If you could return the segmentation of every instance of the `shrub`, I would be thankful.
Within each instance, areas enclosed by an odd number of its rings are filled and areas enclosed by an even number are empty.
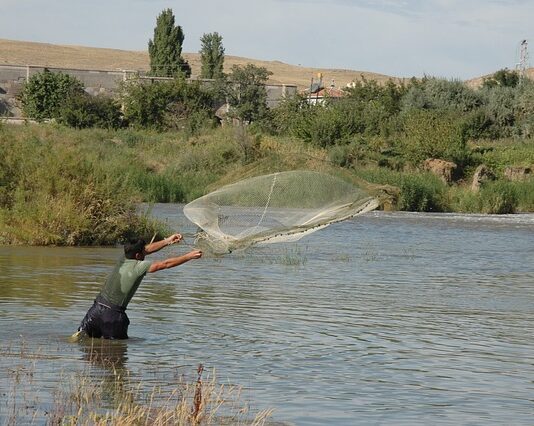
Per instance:
[[[472,111],[482,105],[482,98],[480,94],[466,86],[463,82],[455,80],[449,80],[434,78],[425,78],[421,82],[413,81],[402,101],[402,111],[408,111],[414,109],[425,109],[448,110],[464,112]]]
[[[399,205],[400,210],[408,211],[429,212],[433,211],[437,212],[445,210],[444,205],[444,196],[446,188],[444,183],[434,176],[429,174],[415,175],[405,175],[401,178]]]
[[[514,132],[514,127],[516,119],[516,102],[517,89],[509,87],[497,86],[491,89],[483,91],[486,98],[485,106],[483,108],[485,115],[489,122],[489,125],[486,133],[488,137],[495,139],[512,135]]]
[[[506,214],[515,212],[518,204],[518,196],[514,184],[510,182],[500,181],[494,181],[496,182],[491,182],[483,186],[480,192],[481,204],[482,212],[493,214]]]
[[[22,108],[24,115],[35,120],[42,121],[46,119],[57,118],[65,99],[73,95],[79,95],[83,93],[83,86],[81,82],[70,75],[59,72],[55,73],[45,69],[43,72],[32,75],[23,86],[20,96],[20,100],[22,104]]]
[[[518,85],[520,79],[518,71],[511,71],[505,68],[500,70],[495,73],[490,77],[484,78],[483,83],[483,88],[508,87],[514,87]]]
[[[161,226],[144,217],[135,214],[135,203],[138,199],[136,193],[128,186],[125,177],[113,174],[114,169],[110,159],[105,157],[101,140],[86,148],[85,134],[76,134],[70,129],[51,129],[31,126],[27,128],[9,129],[0,131],[0,142],[3,165],[0,175],[0,239],[1,243],[44,245],[48,244],[67,245],[103,245],[114,244],[134,234],[145,235],[152,234],[154,230],[164,230]],[[94,131],[86,137],[99,140],[99,135]]]
[[[515,111],[516,117],[516,133],[522,136],[530,138],[534,137],[534,81],[529,79],[525,79],[518,88],[518,93],[516,99],[517,102]]]
[[[385,112],[388,117],[396,114],[400,111],[402,98],[406,93],[407,87],[403,84],[397,84],[390,80],[383,86],[373,80],[368,81],[362,76],[361,80],[357,82],[353,82],[350,87],[345,89],[347,96],[346,98],[352,102],[359,103],[364,105],[372,102],[381,107]]]
[[[468,152],[466,144],[466,136],[463,124],[460,120],[457,113],[452,112],[417,110],[413,110],[404,116],[404,135],[400,142],[401,150],[409,161],[415,164],[419,164],[424,160],[428,158],[438,158],[455,162],[461,166],[468,160]]]
[[[193,119],[192,129],[200,128],[198,121],[199,117],[214,119],[213,107],[215,100],[213,92],[202,87],[199,82],[188,82],[182,78],[168,81],[157,81],[153,83],[133,80],[124,84],[121,90],[121,97],[124,107],[124,115],[129,124],[137,128],[155,129],[161,131],[167,129],[182,129],[186,127],[189,119]]]
[[[122,126],[122,116],[120,106],[116,101],[108,97],[102,96],[98,96],[94,97],[87,94],[81,94],[79,95],[71,95],[60,109],[58,115],[58,122],[71,127],[80,128],[84,128],[95,127],[116,129]]]

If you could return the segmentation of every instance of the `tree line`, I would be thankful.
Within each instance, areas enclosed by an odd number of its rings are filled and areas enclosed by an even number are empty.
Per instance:
[[[224,73],[224,49],[221,36],[217,32],[204,34],[201,38],[200,56],[201,60],[200,81],[187,81],[191,74],[191,67],[182,56],[182,45],[185,37],[182,28],[175,24],[175,18],[171,9],[166,9],[157,18],[153,39],[148,42],[150,65],[149,76],[173,78],[169,81],[158,81],[152,84],[141,78],[122,83],[117,97],[91,96],[84,92],[83,83],[66,73],[53,73],[47,70],[31,76],[24,85],[19,98],[25,116],[38,121],[52,119],[65,125],[78,128],[97,127],[110,128],[129,127],[168,130],[188,128],[195,129],[201,127],[215,125],[218,119],[215,114],[217,108],[226,103],[230,105],[227,117],[247,124],[265,115],[267,94],[264,86],[271,73],[265,68],[248,64],[244,66],[234,65],[228,75]]]

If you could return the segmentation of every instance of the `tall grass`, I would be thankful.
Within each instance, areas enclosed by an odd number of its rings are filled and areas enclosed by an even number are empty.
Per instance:
[[[112,244],[134,235],[151,235],[155,232],[164,232],[163,227],[150,219],[135,214],[135,202],[141,199],[140,194],[132,191],[121,177],[102,166],[106,155],[101,148],[91,151],[87,145],[87,132],[78,133],[45,126],[25,126],[18,128],[4,126],[0,131],[0,157],[4,158],[0,172],[0,243],[6,244],[61,245],[99,245]],[[105,132],[92,132],[96,140],[102,139]]]
[[[167,231],[149,219],[135,214],[135,205],[140,202],[188,202],[219,186],[252,176],[286,170],[305,169],[321,171],[379,185],[388,185],[394,195],[390,204],[396,209],[418,211],[458,211],[499,213],[534,210],[534,191],[532,181],[488,184],[478,193],[472,193],[462,186],[448,186],[431,174],[420,171],[416,168],[393,170],[371,160],[374,154],[370,152],[368,161],[357,158],[342,167],[333,163],[328,150],[313,146],[295,138],[252,133],[241,128],[204,129],[192,135],[186,132],[160,133],[151,131],[86,129],[77,130],[51,125],[36,125],[18,126],[2,125],[0,129],[0,156],[3,160],[0,166],[0,244],[47,244],[68,245],[113,244],[134,234],[146,236]],[[499,180],[506,165],[534,164],[534,144],[522,141],[506,140],[501,144],[486,141],[473,151],[473,164],[485,162],[495,170]]]

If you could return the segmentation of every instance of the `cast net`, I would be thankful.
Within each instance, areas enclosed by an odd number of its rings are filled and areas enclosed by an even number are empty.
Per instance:
[[[223,187],[191,202],[184,207],[185,216],[201,229],[197,236],[196,245],[216,253],[226,253],[260,243],[288,242],[294,241],[329,225],[375,209],[379,204],[378,200],[362,189],[337,177],[322,173],[310,171],[288,171],[250,178]]]

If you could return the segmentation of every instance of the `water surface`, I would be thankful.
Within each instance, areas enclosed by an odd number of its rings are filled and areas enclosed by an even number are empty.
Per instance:
[[[112,344],[112,354],[129,374],[148,384],[172,385],[179,374],[193,375],[198,362],[215,371],[222,381],[244,386],[243,396],[253,409],[275,408],[274,419],[296,425],[411,424],[532,424],[534,409],[534,215],[497,216],[374,212],[330,227],[309,236],[297,243],[269,245],[217,258],[207,257],[171,270],[148,274],[129,306],[131,340]],[[12,396],[15,370],[23,377],[29,363],[39,366],[23,378],[30,413],[49,410],[62,373],[86,369],[90,351],[86,345],[68,343],[66,339],[76,328],[122,249],[118,248],[72,248],[0,247],[0,395]],[[175,229],[186,233],[186,245],[172,247],[152,256],[156,259],[190,250],[194,229],[181,214],[181,205],[155,205],[153,214],[166,220]],[[9,420],[8,401],[0,402],[0,424]],[[103,365],[91,368],[96,379],[110,373]],[[20,357],[19,353],[40,354],[39,360]]]

